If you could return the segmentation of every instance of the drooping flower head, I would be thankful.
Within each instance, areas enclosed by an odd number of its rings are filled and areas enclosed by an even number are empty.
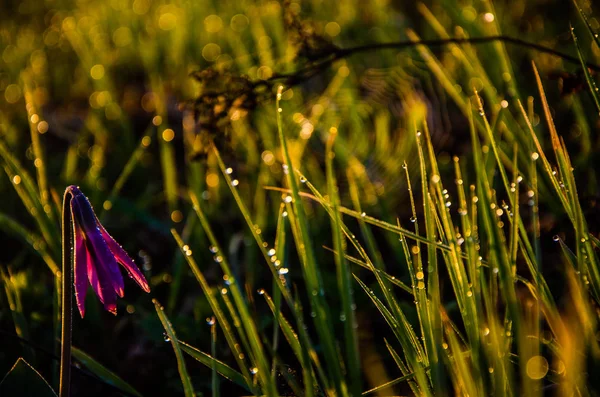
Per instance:
[[[76,185],[68,186],[67,191],[71,196],[70,208],[74,233],[75,250],[74,269],[74,283],[77,306],[83,319],[85,312],[85,299],[89,282],[107,311],[116,314],[116,304],[117,296],[122,298],[124,294],[124,283],[122,275],[118,267],[118,263],[124,267],[128,273],[144,291],[150,292],[149,286],[144,276],[134,262],[124,250],[108,233],[99,221],[88,199]]]

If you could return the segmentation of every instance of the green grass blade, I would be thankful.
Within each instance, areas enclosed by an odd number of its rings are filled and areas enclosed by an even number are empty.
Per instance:
[[[0,155],[5,163],[5,171],[26,208],[35,220],[39,228],[41,233],[53,254],[58,254],[59,250],[58,239],[58,233],[55,225],[51,223],[40,200],[39,194],[33,179],[24,167],[20,163],[1,139],[0,142]]]
[[[271,380],[268,361],[255,323],[251,315],[247,304],[228,262],[227,258],[221,254],[223,252],[217,240],[207,219],[196,201],[194,208],[207,237],[220,260],[218,262],[224,274],[224,278],[229,285],[229,290],[231,291],[236,308],[239,313],[241,321],[246,333],[252,354],[256,361],[254,364],[258,371],[258,376],[264,389],[263,391],[268,395],[277,395],[276,386]]]
[[[184,393],[186,397],[194,397],[195,395],[194,389],[189,376],[187,370],[178,339],[172,326],[165,313],[163,308],[157,300],[153,299],[156,311],[168,337],[173,347],[176,356],[178,368],[183,387]]]
[[[414,377],[414,373],[410,373],[408,368],[399,355],[393,348],[389,342],[384,338],[385,345],[393,359],[396,364],[401,371],[404,375],[403,376],[413,375],[413,377],[408,379],[408,383],[415,396],[419,396],[422,394],[419,389],[417,382],[413,381]]]
[[[216,320],[213,316],[210,321],[211,331],[211,352],[212,358],[214,358],[211,362],[211,381],[212,393],[214,397],[218,397],[220,394],[220,388],[218,376],[217,365],[216,361],[217,341],[217,331]],[[242,375],[238,373],[241,378],[241,382],[245,382],[245,381]]]
[[[192,256],[187,254],[187,250],[183,249],[185,245],[178,233],[174,230],[171,231],[188,264],[201,287],[218,322],[222,328],[227,342],[240,369],[246,380],[246,387],[257,393],[253,385],[252,378],[249,372],[248,367],[243,358],[245,356],[230,324],[221,308],[214,291],[210,286]],[[220,256],[217,252],[216,254]]]
[[[89,370],[106,383],[116,387],[121,390],[135,396],[143,396],[139,392],[128,383],[122,379],[117,375],[105,367],[93,358],[83,351],[73,346],[71,348],[73,356],[74,357]]]
[[[214,368],[221,376],[235,383],[249,392],[253,392],[249,388],[244,375],[237,371],[231,367],[210,355],[201,351],[198,349],[184,342],[178,341],[179,345],[182,351],[183,351],[198,361],[210,368]]]
[[[31,90],[32,80],[29,72],[23,72],[21,76],[24,82],[24,87],[26,106],[28,113],[28,118],[31,136],[31,145],[34,156],[34,165],[36,169],[40,200],[45,212],[51,221],[55,220],[54,213],[50,204],[50,195],[48,185],[46,169],[46,160],[43,151],[43,146],[40,137],[40,131],[38,131],[38,124],[41,120],[33,100],[33,95]]]
[[[296,333],[288,321],[282,313],[278,311],[273,300],[267,293],[262,290],[258,293],[263,295],[270,309],[276,317],[276,321],[281,329],[283,334],[299,362],[300,362],[303,370],[303,376],[305,385],[306,395],[312,394],[312,387],[309,386],[314,384],[314,376],[312,362],[317,371],[319,378],[323,385],[325,390],[331,389],[329,383],[318,357],[311,343],[308,339],[306,333],[299,332],[300,336]]]
[[[594,101],[597,110],[600,115],[600,100],[599,89],[595,81],[592,77],[587,66],[579,45],[578,39],[576,35],[573,27],[571,27],[571,33],[581,65],[590,93]],[[580,9],[581,15],[585,15],[581,11]]]
[[[149,127],[137,147],[132,154],[123,168],[106,199],[103,205],[103,210],[110,210],[112,204],[118,196],[121,190],[129,178],[141,159],[144,153],[150,146],[152,141],[150,127]],[[101,219],[105,212],[101,212],[100,219]]]
[[[20,290],[9,267],[6,272],[1,266],[0,269],[0,276],[3,282],[9,310],[11,311],[15,332],[18,337],[24,340],[30,340],[29,327],[24,313]],[[35,364],[35,351],[29,346],[23,344],[26,359],[33,364]]]
[[[347,375],[349,378],[349,390],[351,395],[356,395],[360,394],[361,386],[361,380],[360,361],[358,345],[358,337],[356,331],[356,320],[354,310],[353,294],[351,280],[351,273],[347,262],[344,255],[346,246],[341,225],[341,214],[338,209],[339,205],[339,198],[337,194],[338,188],[334,172],[333,155],[333,146],[336,134],[332,128],[327,142],[326,155],[326,164],[327,182],[329,197],[332,204],[332,212],[333,216],[330,217],[332,230],[334,247],[340,254],[335,256],[336,270],[338,281],[338,287],[342,304],[342,313],[339,319],[344,322],[344,333],[346,349],[346,361]]]
[[[381,391],[386,389],[397,384],[401,383],[414,378],[415,374],[411,372],[411,374],[406,375],[392,380],[383,384],[373,388],[362,393],[362,396],[365,396],[376,393],[380,393]]]
[[[46,249],[46,245],[43,239],[34,233],[31,232],[24,228],[19,222],[4,214],[0,213],[0,229],[4,230],[4,231],[21,239],[31,246],[44,261],[54,276],[58,276],[60,273],[60,269],[50,254]]]
[[[594,29],[590,21],[587,16],[577,2],[577,0],[573,0],[573,2],[575,6],[578,11],[581,18],[584,22],[592,38],[596,44],[599,49],[600,49],[600,36]]]
[[[297,244],[312,311],[316,312],[315,324],[326,359],[328,370],[339,396],[346,396],[348,392],[343,378],[335,341],[331,327],[331,315],[323,294],[323,290],[313,246],[308,227],[308,223],[299,193],[298,185],[287,143],[283,130],[280,107],[280,100],[283,87],[279,87],[277,98],[277,121],[279,138],[284,158],[284,171],[287,176],[287,181],[291,191],[292,202],[297,216],[297,233],[295,237]]]

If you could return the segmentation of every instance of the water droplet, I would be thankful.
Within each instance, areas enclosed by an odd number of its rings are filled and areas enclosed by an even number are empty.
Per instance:
[[[254,367],[250,368],[251,375],[252,374],[254,375],[258,373],[258,368]]]
[[[237,179],[233,179],[235,180],[232,180],[231,185],[235,187],[239,185],[239,181]]]
[[[215,253],[217,253],[218,252],[218,248],[215,246],[210,246],[209,248],[210,252]]]
[[[272,256],[276,254],[276,250],[275,249],[271,249],[267,252],[268,256]]]
[[[362,216],[360,217],[364,217],[362,218],[366,217],[366,213],[364,212],[363,211],[360,215]]]
[[[165,331],[163,334],[163,338],[165,342],[170,342],[171,340],[169,336]]]
[[[211,326],[214,325],[215,325],[216,321],[215,317],[210,317],[206,318],[206,320],[207,324]]]
[[[339,317],[340,321],[344,322],[346,319],[346,318],[345,314],[341,313]]]
[[[553,237],[553,241],[557,242],[560,241],[560,237],[558,235],[554,235]]]
[[[417,220],[418,219],[414,216],[413,216],[410,218],[410,222],[415,223]]]
[[[287,211],[285,211],[282,213],[282,217],[287,217],[288,215]]]
[[[289,273],[289,269],[287,268],[282,268],[278,270],[278,273],[281,275]]]
[[[300,182],[302,183],[306,183],[307,179],[305,177],[301,176],[300,178]]]
[[[265,290],[261,288],[262,289],[258,289],[257,292],[259,295],[264,295],[265,291]]]
[[[291,203],[293,199],[292,196],[288,195],[287,195],[284,200],[287,203]]]
[[[215,262],[220,263],[223,261],[223,257],[219,255],[215,255],[217,256],[213,256],[215,257],[213,258]]]

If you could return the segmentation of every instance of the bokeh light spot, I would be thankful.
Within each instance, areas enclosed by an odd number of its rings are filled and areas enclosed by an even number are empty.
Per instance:
[[[169,129],[165,129],[162,133],[162,137],[164,141],[169,142],[173,140],[175,135],[175,133],[172,129],[168,128]]]
[[[105,71],[104,66],[100,64],[95,64],[90,70],[90,74],[93,79],[98,80],[102,79],[105,75]]]
[[[214,62],[221,54],[221,49],[219,45],[215,43],[207,43],[202,50],[202,55],[204,59],[210,62]]]
[[[21,89],[18,85],[14,84],[11,84],[6,87],[4,95],[7,102],[13,104],[17,102],[21,98],[22,94]]]
[[[534,356],[527,361],[526,368],[526,372],[528,376],[532,379],[541,379],[545,377],[549,369],[549,365],[545,357],[539,356]]]

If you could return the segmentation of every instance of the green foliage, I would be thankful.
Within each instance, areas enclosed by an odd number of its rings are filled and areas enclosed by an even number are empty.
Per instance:
[[[2,343],[0,365],[5,371],[22,355],[54,382],[60,318],[60,194],[66,184],[80,184],[108,229],[140,263],[152,287],[152,299],[128,288],[117,318],[108,317],[90,297],[86,319],[74,321],[74,356],[87,377],[73,376],[74,389],[98,396],[116,388],[126,395],[173,394],[343,396],[404,394],[425,395],[593,395],[598,393],[600,274],[597,206],[600,102],[594,66],[600,58],[597,15],[585,1],[573,1],[574,8],[535,1],[500,9],[500,4],[446,0],[414,4],[380,1],[184,2],[68,2],[53,10],[46,4],[23,3],[12,19],[0,15],[0,164],[6,175],[0,179],[0,231],[5,243],[0,261],[0,329],[22,343]],[[42,387],[38,394],[54,392],[35,370],[21,358],[0,384],[0,394],[13,387]],[[578,54],[568,60],[495,41],[472,44],[460,40],[504,34]],[[344,51],[359,44],[408,40],[400,47]],[[456,39],[443,47],[426,45],[421,39]],[[549,8],[554,20],[540,20],[535,7]]]
[[[0,391],[3,396],[11,397],[22,396],[29,396],[52,397],[57,395],[42,376],[29,364],[24,359],[19,358],[10,371],[5,375],[0,384]]]

